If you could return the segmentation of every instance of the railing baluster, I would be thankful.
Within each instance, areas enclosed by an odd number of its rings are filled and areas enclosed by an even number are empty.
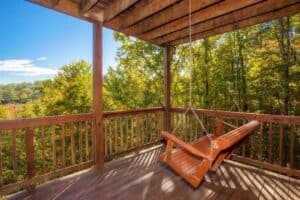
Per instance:
[[[134,143],[135,145],[134,140],[134,128],[135,118],[132,116],[130,116],[131,130],[131,148],[134,148]]]
[[[113,147],[112,149],[113,143],[112,138],[113,134],[112,130],[113,128],[112,127],[112,123],[110,119],[108,122],[109,128],[109,132],[108,136],[109,140],[109,155],[112,155],[113,151]]]
[[[86,161],[90,160],[89,159],[89,141],[88,137],[89,133],[89,128],[87,120],[85,123],[85,143],[86,157]]]
[[[61,146],[62,150],[62,166],[64,167],[66,166],[65,151],[65,127],[63,123],[61,126],[61,138],[62,148]]]
[[[128,144],[128,140],[129,134],[128,130],[129,132],[128,125],[129,121],[129,117],[124,118],[127,119],[125,121],[126,125],[125,123],[126,127],[126,141],[125,139],[126,143],[125,149],[127,150],[129,145]]]
[[[141,146],[140,135],[140,115],[137,115],[136,118],[136,147],[137,147]]]
[[[254,156],[254,141],[253,137],[255,135],[250,136],[250,158],[253,158]]]
[[[163,129],[163,118],[164,120],[163,116],[163,112],[160,112],[160,124],[159,127],[160,125],[159,130],[158,138],[159,136],[158,140],[161,140],[162,136],[161,138],[161,132]]]
[[[75,128],[74,123],[71,123],[71,130],[70,134],[71,140],[71,160],[73,166],[75,163],[75,140],[74,136],[75,132]]]
[[[104,148],[105,152],[104,155],[107,156],[108,154],[108,145],[105,144],[108,144],[108,124],[104,122],[104,129],[103,127],[105,136],[104,139],[105,139]]]
[[[148,139],[149,137],[148,143],[150,144],[152,142],[152,138],[153,128],[152,130],[153,126],[153,123],[154,119],[153,121],[152,116],[153,115],[149,114],[146,119],[147,119],[147,124],[149,125],[145,127],[147,127],[147,134],[149,135]]]
[[[283,164],[283,126],[284,125],[280,124],[279,140],[279,165],[282,166]]]
[[[55,145],[56,141],[56,135],[55,133],[56,129],[55,125],[52,126],[52,130],[51,133],[52,131],[51,138],[52,150],[52,154],[53,168],[54,168],[53,170],[57,169],[56,168],[56,143]]]
[[[15,183],[17,180],[17,151],[16,153],[17,148],[16,143],[17,131],[16,129],[12,129],[12,153],[13,169],[13,179]]]
[[[258,159],[262,161],[263,159],[263,144],[262,146],[263,138],[263,127],[264,123],[262,121],[260,124],[260,135],[259,150],[259,156],[261,157]]]
[[[144,145],[145,143],[145,136],[144,138],[145,134],[145,127],[144,129],[145,123],[145,118],[144,114],[141,114],[141,122],[140,131],[141,145]]]
[[[4,186],[3,185],[3,174],[2,159],[2,147],[3,149],[2,144],[2,137],[1,137],[3,133],[4,132],[0,132],[1,136],[0,134],[1,141],[0,139],[0,187]]]
[[[79,136],[79,141],[78,139],[79,145],[79,162],[82,163],[83,159],[82,150],[83,152],[82,145],[82,124],[80,121],[78,127],[79,128],[78,132]]]
[[[123,122],[124,118],[123,116],[121,119],[120,117],[120,144],[121,148],[120,146],[121,151],[124,151],[124,120]]]
[[[114,121],[114,146],[115,150],[114,153],[117,153],[118,151],[118,136],[117,138],[118,130],[118,126],[117,119],[119,118],[115,118]]]
[[[25,131],[25,138],[26,150],[26,154],[27,172],[27,179],[30,179],[34,177],[35,175],[34,155],[34,138],[33,129],[29,128],[26,128]],[[32,191],[33,190],[35,186],[34,185],[30,185],[27,189],[28,191]]]
[[[272,122],[270,122],[269,125],[269,147],[268,145],[269,153],[269,163],[272,163],[272,148],[273,150],[272,145],[272,140],[273,132],[272,128],[273,130],[272,125],[273,127]]]
[[[295,126],[292,125],[291,127],[290,138],[290,166],[288,167],[293,168],[294,166],[294,154],[295,138]]]
[[[91,144],[92,145],[91,150],[91,160],[95,161],[95,152],[94,154],[95,150],[95,139],[94,132],[92,131],[91,130],[95,130],[94,129],[94,124],[91,120],[90,124],[90,132]]]
[[[41,128],[41,139],[42,155],[42,172],[45,173],[46,171],[45,158],[46,160],[45,151],[45,128],[43,125]]]

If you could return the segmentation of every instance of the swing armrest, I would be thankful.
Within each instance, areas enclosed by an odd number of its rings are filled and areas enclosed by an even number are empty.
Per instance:
[[[210,157],[202,152],[198,150],[192,146],[179,139],[173,135],[165,131],[164,132],[163,130],[162,135],[166,140],[169,140],[184,148],[185,150],[194,155],[198,157],[204,158],[210,160]]]
[[[221,120],[222,123],[227,126],[233,129],[237,129],[239,127],[232,124]]]

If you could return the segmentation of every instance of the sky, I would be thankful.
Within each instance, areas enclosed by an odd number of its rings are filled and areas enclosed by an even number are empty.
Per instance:
[[[57,73],[59,68],[66,64],[82,59],[92,63],[92,24],[67,15],[62,14],[28,2],[24,0],[10,0],[5,1],[1,4],[0,21],[0,84],[26,82],[30,82],[52,78]],[[104,28],[103,33],[104,40],[103,47],[103,57],[104,73],[106,73],[108,66],[116,66],[115,57],[119,44],[113,40],[113,31]]]

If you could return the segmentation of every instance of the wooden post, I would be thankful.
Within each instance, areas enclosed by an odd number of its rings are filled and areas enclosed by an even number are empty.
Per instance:
[[[95,143],[95,160],[96,168],[100,170],[104,168],[104,140],[103,119],[103,104],[102,73],[102,39],[103,41],[102,34],[102,23],[94,23],[93,28],[93,95],[94,125]]]
[[[168,46],[164,48],[164,106],[165,110],[164,115],[164,131],[171,131],[171,115],[170,111],[171,107],[170,91],[171,79],[171,72],[170,68],[172,56],[172,47],[170,46]]]

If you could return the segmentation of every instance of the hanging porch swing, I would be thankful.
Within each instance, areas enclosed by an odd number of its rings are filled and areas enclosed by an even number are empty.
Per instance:
[[[189,0],[189,54],[190,73],[189,74],[189,107],[184,114],[185,116],[189,112],[193,113],[206,135],[194,141],[187,143],[168,132],[165,131],[161,133],[163,137],[167,142],[166,151],[160,155],[160,160],[169,166],[195,188],[199,186],[205,175],[209,170],[216,171],[224,159],[228,159],[233,153],[237,151],[249,135],[253,134],[254,130],[259,127],[260,123],[255,120],[249,122],[239,127],[217,119],[217,125],[215,135],[209,133],[205,128],[201,120],[196,113],[192,106],[192,65],[193,67],[192,58],[192,45],[191,0]],[[223,135],[221,135],[223,124],[233,128],[233,130]],[[172,132],[175,132],[181,123],[178,123]],[[217,137],[218,134],[222,136]]]

